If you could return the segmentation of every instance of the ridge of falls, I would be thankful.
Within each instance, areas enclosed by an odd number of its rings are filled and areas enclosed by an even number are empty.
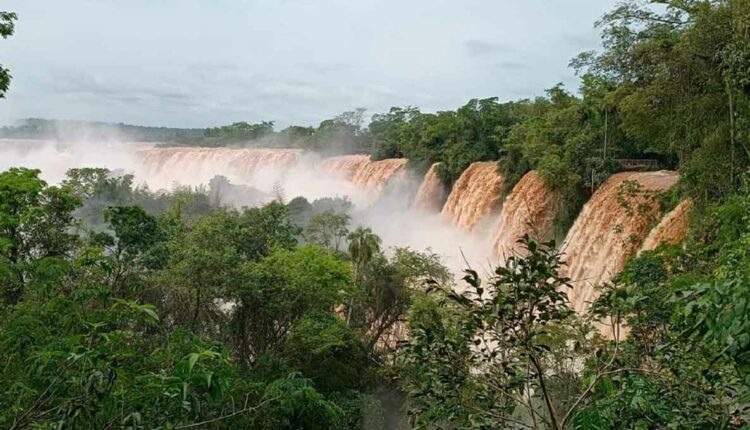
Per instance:
[[[625,263],[641,246],[648,233],[658,212],[658,199],[652,193],[671,188],[678,181],[678,173],[670,171],[658,171],[654,172],[624,172],[613,175],[597,190],[585,205],[568,233],[563,245],[564,258],[569,264],[562,269],[562,274],[570,278],[574,288],[569,293],[570,305],[579,313],[583,312],[596,297],[597,293],[594,287],[608,282],[621,271]],[[639,183],[645,193],[630,195],[626,192],[634,182]]]
[[[136,150],[136,156],[140,163],[138,169],[148,181],[149,185],[153,188],[170,188],[174,182],[184,185],[197,185],[208,182],[211,178],[217,175],[223,175],[242,183],[251,183],[254,175],[265,169],[273,169],[286,170],[295,165],[302,154],[301,150],[291,149],[243,148],[167,147],[142,149]]]
[[[327,172],[341,177],[347,180],[352,180],[355,174],[365,166],[370,163],[370,159],[369,155],[363,154],[357,154],[353,155],[345,155],[326,158],[321,161],[320,165],[323,170]]]
[[[356,186],[367,189],[382,190],[391,179],[404,179],[406,172],[406,167],[408,160],[404,158],[398,159],[387,159],[371,162],[365,165],[354,174],[352,181]]]
[[[473,162],[461,175],[454,185],[442,210],[443,219],[449,220],[452,224],[469,231],[473,230],[483,218],[500,209],[501,203],[501,194],[504,180],[495,161]]]
[[[508,257],[512,255],[523,255],[525,250],[518,244],[518,240],[527,234],[536,241],[545,242],[553,239],[555,218],[560,207],[560,194],[551,191],[537,172],[531,171],[522,177],[505,200],[497,225],[496,234],[493,242],[492,256],[493,260],[499,259],[504,261]]]
[[[351,181],[356,186],[360,188],[376,191],[382,191],[391,179],[405,178],[406,172],[406,166],[409,160],[404,158],[392,159],[385,159],[377,161],[372,161],[368,155],[357,154],[332,157],[324,159],[321,163],[323,170]]]
[[[411,207],[428,212],[438,212],[440,211],[447,194],[444,186],[439,177],[438,172],[440,163],[433,163],[426,173],[423,180],[420,185]]]
[[[686,236],[688,231],[690,214],[693,208],[693,200],[687,199],[680,202],[675,208],[665,215],[659,223],[651,231],[644,241],[639,253],[645,251],[649,251],[653,250],[663,243],[674,245],[680,243]]]

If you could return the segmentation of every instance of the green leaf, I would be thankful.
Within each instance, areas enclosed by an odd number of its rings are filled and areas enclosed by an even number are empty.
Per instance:
[[[192,372],[192,370],[195,365],[199,359],[200,358],[200,354],[196,353],[190,353],[188,356],[188,372]]]

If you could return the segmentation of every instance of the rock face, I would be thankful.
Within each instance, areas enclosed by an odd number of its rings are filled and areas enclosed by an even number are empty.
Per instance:
[[[656,227],[652,230],[644,241],[642,246],[639,252],[649,251],[654,249],[663,243],[674,245],[680,243],[686,236],[688,231],[690,214],[693,208],[693,202],[689,199],[684,200],[664,217]]]
[[[446,190],[439,178],[438,171],[440,163],[434,163],[427,172],[416,194],[412,207],[416,209],[428,212],[439,212],[446,197]]]
[[[499,210],[501,206],[501,193],[504,181],[498,170],[497,163],[493,161],[487,162],[477,162],[470,165],[461,175],[454,185],[442,210],[442,216],[453,224],[466,230],[473,230],[482,219],[488,215]]]
[[[568,293],[572,307],[579,312],[583,312],[596,297],[595,286],[608,282],[622,270],[627,259],[636,253],[641,247],[658,212],[658,202],[655,196],[656,192],[671,188],[678,181],[678,173],[669,171],[655,172],[624,172],[613,175],[599,188],[585,205],[568,234],[562,247],[567,264],[562,273],[573,281],[574,289]]]
[[[517,244],[520,238],[528,234],[532,239],[542,242],[553,239],[554,233],[554,221],[560,207],[560,196],[547,188],[543,180],[534,170],[525,175],[515,186],[504,202],[498,222],[492,250],[492,258],[502,260],[512,255],[522,255],[525,251]]]

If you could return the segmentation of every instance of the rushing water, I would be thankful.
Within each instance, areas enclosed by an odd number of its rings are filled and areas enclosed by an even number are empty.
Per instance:
[[[676,183],[678,176],[676,172],[666,171],[656,172],[624,172],[613,175],[599,188],[585,205],[568,233],[562,248],[568,264],[564,272],[574,282],[574,289],[569,295],[573,307],[578,311],[584,311],[596,296],[596,286],[610,281],[623,267],[628,258],[634,255],[641,246],[649,231],[659,210],[658,201],[651,192],[668,189]],[[645,192],[634,196],[629,200],[622,196],[626,181],[633,181],[639,183]]]
[[[445,188],[439,177],[438,172],[440,163],[434,163],[429,169],[423,178],[412,205],[416,209],[428,212],[439,212],[441,209],[447,195]]]
[[[534,240],[544,242],[553,239],[555,219],[560,205],[560,198],[558,194],[551,191],[545,185],[543,180],[535,171],[526,174],[515,186],[504,202],[502,211],[497,224],[492,254],[495,259],[504,259],[511,255],[518,255],[525,251],[518,245],[518,240],[525,235],[529,235]]]
[[[499,211],[501,204],[501,194],[504,181],[498,170],[497,162],[476,162],[470,165],[461,175],[454,185],[442,210],[442,215],[453,224],[469,231],[473,230],[485,217]]]
[[[684,239],[687,234],[689,226],[689,219],[693,206],[692,200],[686,199],[681,202],[661,220],[659,224],[651,230],[649,234],[646,238],[639,252],[652,250],[663,243],[672,245],[680,243]]]

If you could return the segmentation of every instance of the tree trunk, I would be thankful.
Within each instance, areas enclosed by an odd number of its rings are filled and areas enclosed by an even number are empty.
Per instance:
[[[350,301],[347,312],[347,318],[346,322],[348,328],[350,325],[351,318],[354,298],[353,297]],[[359,264],[357,263],[354,267],[354,284],[355,290],[356,290],[358,283],[358,272]]]
[[[195,309],[193,317],[191,324],[191,327],[192,331],[196,332],[196,325],[199,317],[201,302],[201,291],[202,289],[199,285],[196,289],[196,296]]]
[[[557,414],[549,394],[545,381],[543,371],[540,364],[536,358],[530,354],[529,357],[531,362],[535,368],[545,402],[547,408],[550,416],[551,425],[554,430],[562,430],[559,424]]]

